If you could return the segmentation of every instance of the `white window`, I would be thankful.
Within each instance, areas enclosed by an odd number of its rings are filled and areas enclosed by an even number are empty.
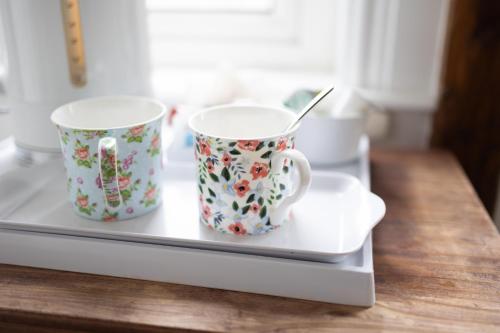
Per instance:
[[[229,63],[238,67],[277,68],[286,68],[308,70],[332,70],[334,62],[334,1],[324,0],[306,1],[302,0],[147,0],[148,20],[151,39],[151,51],[153,67],[157,68],[173,66],[178,67],[212,67],[222,63]]]

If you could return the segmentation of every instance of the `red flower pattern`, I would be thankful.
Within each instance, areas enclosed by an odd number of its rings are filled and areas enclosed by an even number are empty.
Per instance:
[[[199,143],[199,147],[201,154],[208,156],[212,155],[211,154],[211,150],[209,145],[206,140],[200,140]]]
[[[209,173],[213,173],[214,171],[214,165],[212,161],[210,160],[208,160],[207,163],[207,170]]]
[[[253,180],[260,179],[258,178],[263,178],[267,176],[269,172],[269,168],[267,164],[266,163],[262,163],[256,162],[252,165],[250,172],[252,173]]]
[[[255,151],[260,142],[259,140],[239,140],[237,146],[241,149],[251,151]]]
[[[230,225],[229,225],[228,229],[236,235],[245,235],[247,232],[242,223],[241,222],[237,222]]]
[[[160,139],[159,135],[154,135],[151,142],[151,147],[153,148],[157,148],[159,147]]]
[[[207,205],[203,205],[202,208],[202,214],[204,219],[207,220],[208,220],[209,217],[210,219],[211,214],[211,210],[209,206]]]
[[[129,186],[130,182],[130,177],[124,176],[119,176],[118,178],[119,190],[121,191],[125,189]]]
[[[134,127],[129,130],[130,134],[133,136],[138,136],[142,134],[144,130],[145,126],[146,125],[141,125]]]
[[[249,183],[249,181],[244,179],[238,182],[233,185],[233,188],[238,196],[240,197],[244,197],[246,193],[250,190]]]
[[[258,203],[254,203],[250,206],[250,210],[254,213],[256,214],[257,213],[260,211],[260,205]]]
[[[203,195],[199,196],[201,216],[210,228],[216,228],[237,235],[243,235],[252,234],[251,230],[245,228],[245,221],[241,220],[236,221],[230,216],[225,214],[234,214],[234,210],[241,213],[241,209],[246,205],[242,219],[256,219],[261,213],[260,223],[264,224],[269,215],[269,210],[277,199],[272,197],[265,193],[260,193],[247,200],[247,196],[252,193],[253,186],[252,182],[256,183],[262,179],[267,179],[271,171],[269,160],[273,151],[283,151],[293,145],[293,138],[282,136],[271,141],[249,140],[239,140],[227,143],[220,140],[215,140],[210,144],[210,139],[200,134],[197,138],[197,148],[194,153],[200,163],[204,163],[205,167],[202,176],[206,179],[224,183],[226,187],[231,186],[232,190],[225,189],[221,200],[226,201],[225,195],[233,196],[232,201],[223,206],[217,202],[212,200],[206,201]],[[254,233],[266,232],[276,227],[266,225]],[[211,221],[207,220],[215,216],[223,220]],[[290,159],[285,159],[284,164],[290,164]],[[248,222],[253,226],[256,222],[252,220]],[[218,193],[215,189],[211,191]],[[248,210],[249,215],[245,214]],[[255,154],[247,152],[256,152]]]
[[[109,154],[108,156],[107,154],[107,159],[109,164],[113,167],[114,167],[115,163],[115,155],[113,154]]]
[[[225,166],[229,166],[231,163],[232,159],[230,155],[226,152],[225,152],[222,157],[222,161]]]
[[[87,208],[88,206],[88,198],[85,196],[78,196],[77,198],[77,202],[79,206],[83,208]]]
[[[156,188],[152,187],[148,189],[147,190],[144,195],[146,199],[151,200],[155,199],[156,192]]]
[[[286,137],[281,137],[278,141],[277,145],[277,149],[278,151],[282,151],[286,149],[287,148],[287,144],[288,140]]]
[[[84,160],[86,160],[87,159],[89,155],[88,148],[82,147],[84,148],[77,148],[76,147],[75,152],[79,159]]]

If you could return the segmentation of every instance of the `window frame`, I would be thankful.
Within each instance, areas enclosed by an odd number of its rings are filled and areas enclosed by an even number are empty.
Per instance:
[[[305,0],[274,0],[275,7],[272,12],[252,12],[232,13],[201,11],[168,11],[149,9],[148,18],[153,68],[159,68],[171,66],[192,67],[203,67],[216,66],[223,62],[239,67],[280,68],[307,70],[333,70],[334,60],[334,24],[333,20],[336,1],[324,0],[316,0],[313,5]],[[240,24],[240,29],[231,28]],[[157,0],[149,0],[148,5]]]

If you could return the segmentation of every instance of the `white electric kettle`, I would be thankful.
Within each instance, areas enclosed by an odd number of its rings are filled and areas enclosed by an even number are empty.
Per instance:
[[[0,0],[0,11],[7,54],[7,78],[6,83],[7,99],[13,122],[13,132],[16,144],[20,147],[44,152],[59,151],[59,145],[56,132],[49,119],[50,113],[59,106],[73,100],[100,95],[128,94],[133,95],[150,95],[149,56],[145,6],[143,0],[43,0]]]

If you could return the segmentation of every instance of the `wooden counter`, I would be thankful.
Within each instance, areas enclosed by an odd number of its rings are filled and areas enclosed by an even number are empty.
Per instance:
[[[179,285],[65,272],[6,265],[0,265],[0,332],[88,332],[253,331],[257,332],[292,331],[364,332],[371,331],[408,332],[500,332],[500,237],[456,160],[448,153],[436,151],[414,152],[380,150],[372,152],[372,189],[387,203],[387,215],[374,232],[374,256],[377,302],[371,309]]]

